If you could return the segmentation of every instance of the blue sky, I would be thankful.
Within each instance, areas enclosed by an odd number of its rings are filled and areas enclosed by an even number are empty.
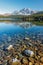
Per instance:
[[[12,12],[16,9],[21,10],[19,9],[25,8],[29,8],[33,10],[43,10],[43,0],[0,0],[0,14]]]

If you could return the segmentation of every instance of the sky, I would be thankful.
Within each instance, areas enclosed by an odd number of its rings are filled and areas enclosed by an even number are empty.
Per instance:
[[[23,8],[30,8],[30,9],[38,11],[39,10],[43,10],[43,0],[0,0],[0,14],[9,13],[13,12],[15,10],[19,10]]]

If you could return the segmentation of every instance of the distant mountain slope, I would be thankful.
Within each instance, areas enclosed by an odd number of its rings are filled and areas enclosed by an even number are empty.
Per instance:
[[[32,15],[39,16],[43,16],[43,11],[39,11],[35,13]]]
[[[43,14],[43,11],[39,11],[35,14]]]

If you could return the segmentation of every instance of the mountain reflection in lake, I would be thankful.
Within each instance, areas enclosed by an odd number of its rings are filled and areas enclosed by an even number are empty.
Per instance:
[[[26,37],[29,37],[34,40],[38,39],[43,40],[43,26],[38,26],[32,25],[32,24],[27,22],[23,23],[7,23],[3,22],[1,23],[0,21],[0,44],[4,43],[2,42],[11,44],[15,42],[16,44],[17,42],[17,40],[22,40]],[[9,43],[9,42],[10,42],[11,43]]]

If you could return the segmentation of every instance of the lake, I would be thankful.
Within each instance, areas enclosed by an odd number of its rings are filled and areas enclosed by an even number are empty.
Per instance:
[[[31,23],[26,22],[24,23],[25,22],[21,23],[14,23],[8,22],[10,23],[4,22],[0,22],[0,44],[5,43],[9,43],[9,42],[12,43],[17,41],[17,39],[25,39],[23,38],[28,37],[34,40],[43,40],[43,26],[38,26],[34,25]],[[11,41],[12,42],[10,42],[10,41]]]

